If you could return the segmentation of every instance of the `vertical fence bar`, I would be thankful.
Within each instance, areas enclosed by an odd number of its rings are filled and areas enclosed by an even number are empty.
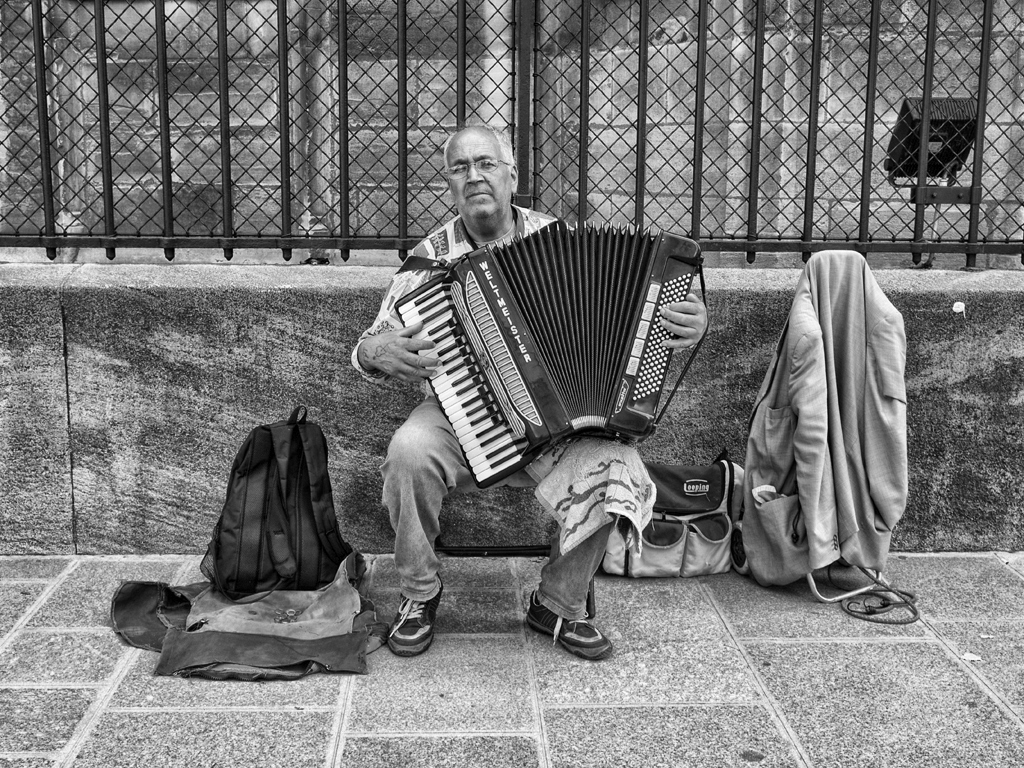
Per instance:
[[[398,235],[400,240],[404,240],[408,230],[408,146],[407,103],[408,71],[407,36],[407,0],[399,0],[397,6],[397,92],[398,170]],[[403,247],[399,249],[399,258],[404,261],[408,251]]]
[[[747,241],[757,240],[757,221],[761,142],[763,89],[766,25],[766,0],[757,0],[754,5],[756,13],[752,100],[750,144],[750,163],[747,226]],[[756,251],[748,250],[746,254],[746,262],[753,263],[756,257]]]
[[[231,238],[235,236],[233,217],[232,160],[231,143],[229,89],[230,85],[228,69],[229,65],[228,52],[227,0],[217,0],[217,35],[219,110],[220,124],[219,128],[221,169],[221,204],[224,238]],[[226,244],[223,250],[224,258],[229,261],[233,258],[233,249]]]
[[[649,50],[648,46],[650,9],[648,0],[641,0],[640,7],[638,53],[638,85],[636,130],[637,134],[634,218],[635,226],[639,229],[643,229],[645,218],[646,153],[647,145],[647,118]]]
[[[710,0],[699,0],[698,17],[698,28],[694,125],[694,141],[691,222],[689,236],[696,241],[700,239],[702,208],[705,104],[707,68],[709,15]]]
[[[915,208],[915,217],[913,239],[915,245],[923,243],[925,208],[923,189],[927,181],[927,165],[929,153],[931,106],[934,65],[938,32],[938,0],[929,0],[927,27],[927,37],[924,67],[922,100],[918,158],[917,201]],[[912,251],[912,260],[915,265],[921,262],[921,248],[915,247]]]
[[[456,21],[457,25],[456,36],[457,47],[456,56],[456,127],[460,129],[465,126],[467,107],[467,37],[468,17],[466,0],[458,0],[456,8]]]
[[[880,43],[881,10],[882,0],[873,0],[870,25],[868,63],[865,102],[865,121],[862,166],[861,193],[858,239],[860,243],[867,243],[870,237],[869,224],[872,170],[874,166],[873,160],[874,144],[874,128],[876,112],[878,63]],[[861,253],[867,254],[866,247]]]
[[[532,13],[534,20],[533,34],[530,42],[531,50],[531,78],[533,85],[531,92],[531,130],[530,139],[532,144],[531,159],[531,171],[533,175],[530,186],[531,199],[538,205],[542,199],[543,174],[542,168],[550,163],[545,163],[542,148],[543,143],[551,140],[551,136],[544,132],[542,110],[544,106],[543,94],[546,89],[544,76],[541,71],[542,59],[540,40],[545,31],[542,19],[543,7],[540,0],[527,0],[534,5]]]
[[[278,92],[279,108],[278,113],[281,180],[280,187],[281,225],[282,235],[286,237],[292,234],[291,198],[291,154],[292,150],[290,132],[291,117],[291,102],[289,96],[289,54],[287,0],[277,0],[278,42]],[[282,256],[285,261],[290,261],[292,254],[292,248],[286,245],[282,250]]]
[[[804,221],[802,241],[806,244],[810,242],[813,234],[817,149],[821,78],[821,62],[823,46],[823,0],[814,0],[814,14],[809,103],[804,208]],[[801,254],[804,263],[810,258],[811,252],[805,249]]]
[[[530,161],[532,157],[531,149],[532,99],[532,50],[536,34],[535,0],[517,0],[516,14],[516,70],[513,75],[516,83],[516,160],[518,177],[517,204],[531,209],[534,204],[532,193]]]
[[[994,0],[986,0],[984,4],[981,47],[979,67],[979,85],[977,101],[977,116],[975,146],[974,151],[968,238],[966,257],[966,268],[971,269],[976,268],[977,247],[979,240],[979,233],[983,160],[985,141],[985,128],[987,120],[987,105],[991,51],[991,42]]]
[[[589,98],[590,86],[590,34],[591,0],[581,0],[581,12],[580,43],[581,47],[580,66],[580,92],[579,161],[577,213],[580,222],[587,220],[588,210],[587,200],[588,193]]]
[[[44,14],[42,0],[32,0],[32,21],[33,43],[36,72],[36,84],[37,116],[39,127],[40,159],[40,173],[43,198],[42,202],[44,217],[43,233],[49,242],[51,238],[55,237],[56,229],[52,159],[50,151],[51,143],[49,121],[47,76],[48,72],[46,57],[44,26]],[[46,248],[46,257],[53,262],[57,256],[57,248],[47,243]]]
[[[350,238],[351,232],[349,186],[349,148],[348,53],[348,29],[347,0],[338,0],[338,67],[339,113],[338,131],[339,137],[339,230],[342,238]],[[340,258],[346,262],[350,256],[350,248],[340,248]]]
[[[97,78],[97,102],[99,126],[100,163],[102,190],[104,233],[105,237],[113,237],[115,233],[113,190],[112,152],[110,138],[109,80],[108,75],[104,3],[100,0],[94,0],[94,15],[95,47]],[[113,245],[108,245],[104,248],[107,260],[113,260],[117,254]]]
[[[163,201],[163,237],[174,238],[174,213],[173,176],[171,168],[171,129],[169,109],[169,72],[168,45],[166,25],[166,9],[164,3],[154,3],[156,41],[158,101],[158,117],[161,152],[161,178]],[[175,253],[173,246],[164,246],[164,255],[168,261],[173,260]]]

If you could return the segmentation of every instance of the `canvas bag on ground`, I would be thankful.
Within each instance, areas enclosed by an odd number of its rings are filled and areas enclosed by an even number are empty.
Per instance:
[[[356,551],[343,560],[333,581],[318,590],[276,590],[251,596],[244,603],[228,599],[207,581],[175,587],[162,582],[124,582],[116,589],[111,606],[111,621],[114,631],[129,645],[161,653],[154,673],[158,675],[226,680],[293,680],[312,673],[367,673],[366,655],[383,645],[388,624],[378,621],[374,607],[358,590],[365,572],[364,558]]]
[[[298,405],[288,419],[254,428],[242,444],[231,468],[224,507],[201,565],[201,572],[226,596],[236,599],[267,590],[315,590],[332,582],[343,559],[353,551],[339,533],[327,467],[327,444],[319,425],[306,421],[306,407]]]
[[[617,530],[610,535],[602,565],[607,573],[632,577],[688,577],[727,572],[731,566],[730,548],[733,521],[741,515],[742,502],[743,468],[733,462],[724,453],[708,466],[647,463],[647,468],[657,492],[652,522],[642,531],[642,544],[639,554],[628,547],[625,540]]]

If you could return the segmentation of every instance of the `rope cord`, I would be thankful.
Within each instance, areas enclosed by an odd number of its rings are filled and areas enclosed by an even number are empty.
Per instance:
[[[904,625],[916,622],[920,618],[916,594],[907,590],[898,589],[886,583],[867,569],[857,566],[858,570],[874,582],[876,586],[867,591],[841,600],[841,607],[848,614],[859,619],[876,623],[892,625]],[[833,586],[837,586],[832,579],[832,564],[827,571],[829,581]],[[897,609],[908,612],[910,615],[890,614]]]

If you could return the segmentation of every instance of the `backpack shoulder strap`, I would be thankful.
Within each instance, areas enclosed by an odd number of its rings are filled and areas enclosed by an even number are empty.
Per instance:
[[[342,538],[338,529],[328,471],[326,441],[320,427],[313,423],[298,424],[298,431],[302,444],[308,470],[312,508],[315,517],[316,529],[322,545],[332,560],[340,562],[351,551]]]
[[[201,570],[219,592],[229,599],[238,600],[234,591],[226,582],[223,574],[218,566],[222,555],[221,537],[225,513],[232,500],[235,481],[241,472],[248,479],[252,465],[274,459],[269,453],[258,456],[266,448],[273,451],[272,424],[254,428],[243,443],[233,462],[227,492],[224,511],[216,524],[206,553],[201,564]],[[289,542],[287,522],[283,517],[281,505],[267,504],[269,515],[268,524],[263,534],[275,570],[280,577],[270,592],[284,584],[290,562],[293,574],[296,566]],[[271,433],[270,440],[263,442],[257,438],[260,431]],[[276,492],[272,486],[261,489],[264,494]],[[244,516],[246,510],[242,509],[237,512]],[[267,593],[258,593],[259,599]]]
[[[348,553],[337,529],[327,467],[326,442],[318,425],[305,422],[305,407],[299,406],[287,422],[274,425],[272,431],[275,455],[278,464],[282,498],[287,500],[288,467],[293,441],[298,438],[305,459],[310,488],[311,502],[316,530],[322,546],[332,560],[340,562]],[[294,574],[295,561],[289,548],[288,555],[292,564]],[[287,522],[284,520],[284,542],[287,543]],[[272,547],[272,558],[277,566]]]
[[[281,502],[278,506],[272,503],[268,504],[267,544],[272,563],[280,576],[287,578],[295,575],[298,566],[290,542],[289,525],[285,512],[287,501],[288,458],[290,454],[292,437],[295,425],[290,423],[279,423],[270,426],[273,450],[278,469],[278,482]],[[270,493],[271,489],[267,487],[266,492]]]

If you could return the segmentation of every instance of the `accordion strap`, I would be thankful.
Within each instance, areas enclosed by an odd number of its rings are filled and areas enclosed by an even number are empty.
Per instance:
[[[681,371],[668,397],[661,410],[654,421],[654,427],[656,428],[665,414],[675,394],[702,344],[707,335],[707,328],[705,328],[705,332],[690,351],[690,354]],[[697,268],[697,273],[700,281],[701,299],[704,303],[706,308],[706,289],[702,266],[699,262]]]
[[[403,262],[398,271],[398,274],[414,270],[430,270],[445,269],[448,265],[441,261],[420,256],[408,256]]]

